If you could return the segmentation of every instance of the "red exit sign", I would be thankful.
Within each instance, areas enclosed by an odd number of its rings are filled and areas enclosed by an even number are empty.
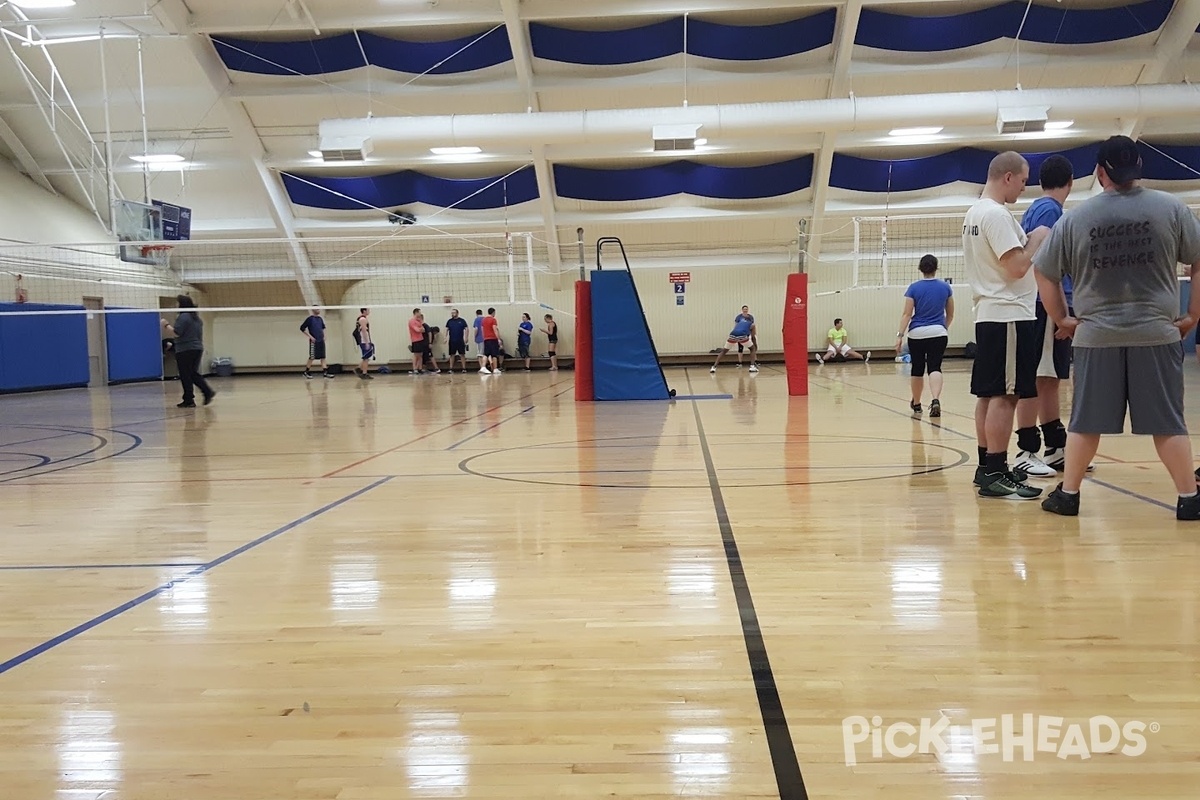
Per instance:
[[[690,272],[677,272],[669,274],[669,283],[686,283],[690,282],[691,278]]]

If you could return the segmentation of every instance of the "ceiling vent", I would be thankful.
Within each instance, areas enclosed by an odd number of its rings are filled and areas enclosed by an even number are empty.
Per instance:
[[[997,129],[1000,134],[1011,134],[1033,132],[1044,132],[1048,118],[1048,107],[1026,107],[1024,108],[1001,108],[997,120]]]
[[[321,159],[325,162],[360,162],[365,160],[373,150],[371,138],[350,138],[323,139],[320,144]]]
[[[696,147],[696,140],[701,124],[680,124],[678,125],[662,125],[654,126],[652,130],[655,151],[694,151]]]

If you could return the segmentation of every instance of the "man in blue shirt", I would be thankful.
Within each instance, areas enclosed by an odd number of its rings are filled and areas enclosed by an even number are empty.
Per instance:
[[[326,339],[325,335],[326,325],[319,308],[313,308],[310,316],[301,324],[300,329],[306,336],[309,341],[309,355],[303,375],[307,379],[312,379],[311,367],[315,359],[320,362],[324,378],[332,379],[333,375],[329,372],[326,359]]]
[[[1064,468],[1067,431],[1060,418],[1060,382],[1069,379],[1072,355],[1070,338],[1056,338],[1056,326],[1049,320],[1040,296],[1036,304],[1037,336],[1042,343],[1042,353],[1037,369],[1037,397],[1019,401],[1017,412],[1017,434],[1019,451],[1014,464],[1031,475],[1050,476]],[[1063,206],[1073,187],[1073,165],[1063,155],[1052,155],[1043,162],[1038,173],[1043,195],[1032,203],[1023,216],[1021,226],[1027,233],[1041,226],[1052,228],[1064,214]],[[1072,307],[1072,287],[1069,276],[1065,276],[1062,285],[1066,308]],[[1039,458],[1043,437],[1046,450]]]
[[[524,359],[524,368],[526,372],[531,370],[530,352],[531,338],[534,326],[528,313],[522,313],[522,320],[519,325],[517,345],[518,353],[518,357]]]
[[[473,321],[474,337],[474,341],[476,345],[478,359],[480,367],[479,372],[482,374],[491,374],[491,372],[487,367],[484,351],[484,340],[483,329],[484,313],[481,309],[477,309],[475,313],[475,317]]]
[[[453,373],[456,355],[462,366],[462,370],[465,375],[466,369],[465,357],[466,347],[466,332],[468,328],[468,322],[460,317],[458,309],[451,309],[451,315],[445,325],[447,336],[449,355],[449,372]]]

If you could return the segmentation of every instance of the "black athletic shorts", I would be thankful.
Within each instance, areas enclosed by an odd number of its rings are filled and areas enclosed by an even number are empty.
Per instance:
[[[310,341],[309,348],[309,359],[314,360],[324,360],[326,357],[326,341]]]
[[[498,339],[489,339],[484,341],[483,354],[488,357],[500,357],[500,344]]]
[[[922,377],[927,373],[941,372],[943,358],[948,342],[948,335],[929,338],[909,338],[908,342],[912,365],[911,372],[911,377]]]
[[[429,352],[429,344],[423,340],[419,340],[411,343],[410,350],[413,354],[420,354]]]
[[[465,356],[466,352],[466,346],[465,341],[455,342],[456,341],[451,341],[448,346],[450,356]]]
[[[1061,340],[1053,337],[1057,327],[1050,321],[1043,305],[1037,303],[1037,338],[1040,345],[1040,355],[1037,371],[1037,377],[1054,378],[1065,380],[1070,378],[1070,369],[1072,358],[1072,343],[1070,339]],[[1073,316],[1073,310],[1068,308],[1068,313]]]
[[[1033,319],[1019,322],[976,322],[975,329],[977,352],[972,369],[971,394],[981,398],[1015,395],[1020,398],[1033,398],[1037,396],[1036,383],[1037,369],[1042,343],[1037,334],[1037,323]]]

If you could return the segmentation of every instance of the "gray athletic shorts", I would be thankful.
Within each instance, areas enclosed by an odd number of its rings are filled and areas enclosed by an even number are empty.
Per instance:
[[[1069,431],[1083,434],[1123,434],[1127,407],[1129,412],[1132,433],[1142,435],[1188,435],[1184,415],[1184,387],[1182,342],[1157,346],[1133,347],[1074,348],[1074,399]]]

